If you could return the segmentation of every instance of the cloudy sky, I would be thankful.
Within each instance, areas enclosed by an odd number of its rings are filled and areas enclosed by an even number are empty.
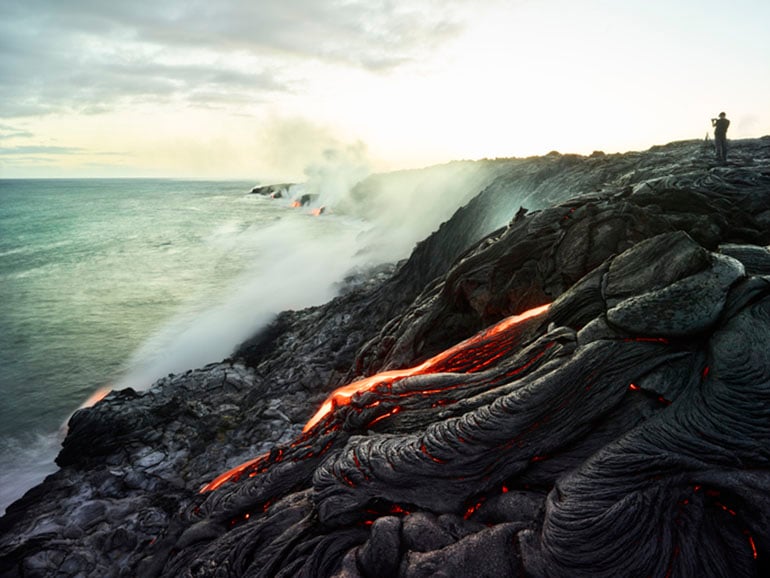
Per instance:
[[[457,159],[545,154],[551,150],[580,153],[639,150],[668,141],[703,137],[710,129],[709,119],[724,109],[731,120],[730,138],[770,135],[770,1],[751,0],[439,0],[0,0],[0,177],[151,176],[269,179],[299,179],[313,165],[330,158],[345,158],[377,170],[417,167]]]

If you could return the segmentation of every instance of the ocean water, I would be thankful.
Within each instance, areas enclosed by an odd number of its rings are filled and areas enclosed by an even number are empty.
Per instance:
[[[337,293],[345,276],[355,270],[407,257],[413,248],[488,183],[494,174],[474,164],[457,163],[422,172],[406,172],[369,187],[365,196],[351,191],[362,174],[338,171],[312,176],[307,183],[291,190],[295,198],[307,192],[317,195],[311,207],[291,208],[291,198],[273,199],[249,194],[254,182],[141,179],[0,180],[0,512],[53,470],[68,417],[88,398],[104,388],[146,389],[158,378],[219,361],[281,311],[325,303]],[[321,216],[313,216],[312,208],[327,207]],[[499,216],[501,225],[511,217],[503,211]]]
[[[324,302],[334,295],[335,284],[356,262],[356,237],[368,228],[362,220],[338,215],[311,216],[309,209],[292,209],[286,199],[275,200],[248,194],[254,182],[212,182],[177,180],[87,180],[0,180],[0,465],[0,513],[26,490],[56,469],[53,463],[68,416],[95,391],[105,387],[147,388],[157,378],[224,359],[238,343],[280,311]]]

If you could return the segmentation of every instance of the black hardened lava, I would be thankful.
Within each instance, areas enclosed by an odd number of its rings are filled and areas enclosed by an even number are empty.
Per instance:
[[[766,212],[770,206],[770,174],[741,189],[728,179],[662,180],[630,192],[559,206],[511,227],[455,266],[424,323],[438,324],[467,292],[467,279],[486,285],[487,303],[516,301],[509,279],[518,269],[508,263],[536,258],[544,278],[572,233],[566,221],[592,216],[595,228],[582,228],[596,239],[594,253],[580,253],[589,275],[571,282],[567,273],[552,283],[573,283],[551,303],[500,323],[410,368],[386,371],[355,382],[331,398],[300,437],[207,486],[163,571],[169,575],[342,576],[760,576],[767,568],[770,538],[770,280],[761,274],[770,267],[770,251],[744,245],[718,245],[723,232],[744,229],[745,242],[760,242],[763,232],[751,226],[751,215],[734,216],[716,209],[745,201]],[[699,202],[699,220],[646,209],[655,201],[664,204]],[[519,251],[528,239],[515,233],[528,230],[533,246],[550,237],[545,254]],[[646,220],[661,230],[681,228],[633,242]],[[609,238],[626,250],[615,255]],[[547,282],[536,295],[548,295]]]
[[[492,231],[479,227],[476,242],[442,255],[442,243],[455,229],[482,223],[485,209],[504,207],[505,180],[495,182],[420,245],[394,275],[319,308],[287,314],[228,361],[160,382],[148,392],[119,392],[73,417],[57,473],[11,508],[0,522],[0,576],[360,577],[759,577],[770,575],[770,235],[770,137],[735,145],[734,165],[715,167],[698,155],[697,143],[671,145],[628,155],[523,159],[511,163],[511,183],[536,190],[550,201],[535,210],[509,211],[506,226]],[[415,273],[427,260],[452,262],[428,280]],[[548,196],[572,181],[579,190],[556,203]]]

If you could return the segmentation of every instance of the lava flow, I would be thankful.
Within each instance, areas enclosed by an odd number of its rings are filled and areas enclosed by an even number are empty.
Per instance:
[[[323,420],[338,408],[349,404],[354,395],[366,391],[372,391],[379,385],[389,386],[397,381],[411,376],[438,373],[472,373],[484,370],[514,347],[520,334],[518,330],[521,323],[546,312],[551,304],[546,304],[517,315],[511,316],[429,359],[416,367],[382,372],[339,388],[330,395],[315,414],[304,426],[302,436],[290,446],[297,447],[305,438],[312,437],[314,428]],[[201,489],[200,493],[215,490],[227,481],[237,481],[245,474],[254,476],[256,466],[270,461],[271,454],[266,454],[243,463],[221,474]],[[370,425],[398,413],[401,408],[397,406],[373,420]],[[439,392],[440,391],[418,392],[427,395]]]
[[[82,403],[78,407],[75,411],[76,411],[94,406],[112,392],[112,385],[107,385],[99,388],[95,391]],[[69,421],[73,414],[70,414],[64,421],[60,427],[59,432],[61,439],[64,439],[68,431],[69,425]]]
[[[350,403],[351,399],[356,393],[373,390],[378,384],[391,384],[398,380],[415,375],[446,372],[471,373],[483,370],[508,349],[511,341],[505,338],[510,337],[509,332],[521,322],[541,314],[548,310],[550,303],[529,310],[519,315],[511,316],[491,327],[412,368],[382,372],[339,388],[332,393],[303,428],[304,433],[309,431],[336,408]]]
[[[269,454],[264,454],[247,461],[221,474],[202,488],[199,493],[204,493],[209,491],[213,491],[229,480],[237,481],[246,469],[256,464],[266,460],[269,456]]]
[[[112,391],[112,387],[109,385],[102,387],[98,389],[87,398],[77,409],[81,409],[91,407],[103,399]]]

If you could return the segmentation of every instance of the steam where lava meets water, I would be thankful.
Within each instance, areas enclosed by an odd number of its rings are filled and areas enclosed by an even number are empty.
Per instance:
[[[118,391],[74,415],[58,462],[62,469],[9,508],[1,522],[0,569],[3,575],[270,576],[767,576],[770,549],[770,255],[770,138],[734,142],[732,165],[716,166],[702,155],[699,141],[675,143],[638,153],[584,157],[562,155],[486,162],[495,175],[489,186],[418,246],[406,262],[379,269],[324,306],[281,314],[272,325],[243,344],[229,360],[159,381],[148,392]]]

